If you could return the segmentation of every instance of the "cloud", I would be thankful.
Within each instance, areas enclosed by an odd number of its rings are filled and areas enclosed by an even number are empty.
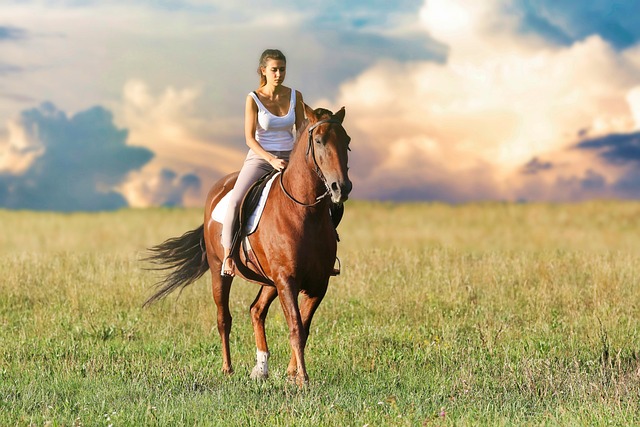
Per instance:
[[[527,174],[534,175],[542,171],[549,170],[553,169],[553,163],[549,161],[542,161],[537,157],[535,157],[532,159],[523,166],[522,171],[523,174]]]
[[[198,197],[199,204],[203,204],[204,198],[200,199],[201,180],[196,174],[187,174],[179,177],[175,172],[167,169],[162,169],[158,174],[145,181],[140,180],[127,184],[129,198],[131,197],[131,203],[136,206],[180,206],[189,205],[190,198]]]
[[[640,198],[640,132],[630,132],[628,133],[616,133],[594,138],[584,140],[576,144],[575,148],[579,150],[592,151],[606,164],[613,166],[618,173],[614,178],[603,183],[600,179],[595,182],[599,187],[606,186],[608,190],[609,197],[628,198]],[[591,180],[588,184],[595,184]]]
[[[27,34],[27,31],[21,28],[8,26],[4,26],[0,25],[0,42],[7,41],[18,40],[26,38]]]
[[[381,61],[342,86],[336,101],[326,100],[330,107],[347,105],[346,129],[352,134],[354,158],[359,148],[380,164],[376,168],[357,162],[353,165],[354,197],[367,197],[382,193],[389,199],[406,199],[407,195],[448,200],[487,198],[505,200],[574,200],[588,194],[601,196],[624,173],[593,152],[575,152],[576,137],[580,131],[589,138],[627,132],[635,126],[631,94],[640,87],[640,55],[630,50],[620,51],[597,35],[566,45],[549,42],[547,34],[520,31],[520,16],[509,11],[498,1],[489,2],[428,0],[420,13],[426,30],[450,49],[445,63]],[[426,189],[436,184],[446,195]],[[382,187],[385,181],[395,183],[393,188]],[[423,178],[437,173],[437,180]],[[403,157],[396,153],[407,151]]]
[[[456,162],[453,156],[448,163],[441,162],[434,152],[429,153],[429,142],[419,139],[402,139],[394,143],[392,148],[385,155],[379,157],[375,168],[370,169],[365,177],[358,173],[351,176],[360,198],[384,200],[406,201],[425,200],[437,200],[454,203],[475,200],[500,199],[500,195],[496,190],[497,184],[487,168],[479,163],[473,166],[459,170],[455,180],[451,176],[451,164]],[[352,144],[352,156],[360,161],[361,154],[370,150],[361,139],[359,145]],[[365,165],[359,164],[351,166],[351,170],[359,169]],[[458,183],[464,181],[464,186]]]
[[[127,129],[127,145],[144,147],[156,155],[140,167],[131,169],[112,189],[133,206],[181,202],[188,205],[202,205],[207,188],[221,176],[240,167],[246,150],[243,135],[244,99],[256,85],[255,69],[259,53],[266,47],[280,47],[289,58],[287,84],[302,91],[306,101],[315,107],[347,108],[346,128],[354,140],[350,163],[355,197],[394,199],[439,199],[453,201],[488,199],[566,200],[624,194],[636,182],[633,163],[613,162],[604,155],[613,146],[575,148],[582,142],[640,131],[640,27],[635,24],[640,13],[635,2],[595,0],[585,2],[469,0],[325,1],[320,9],[292,0],[269,3],[269,9],[256,9],[250,1],[182,0],[129,2],[124,0],[6,1],[0,8],[0,15],[12,25],[0,37],[0,93],[0,117],[12,117],[28,105],[51,99],[71,115],[84,111],[87,101],[113,111],[116,128]],[[12,168],[25,171],[39,152],[13,147],[4,158],[21,159]],[[29,140],[16,129],[8,129],[6,140]],[[200,185],[182,185],[182,177],[199,177]]]
[[[132,79],[142,79],[155,90],[167,87],[198,87],[206,93],[206,99],[200,101],[198,107],[206,115],[228,119],[244,113],[244,96],[257,85],[256,67],[260,52],[266,47],[278,47],[284,51],[291,63],[287,83],[299,89],[310,102],[327,95],[335,95],[341,82],[353,77],[383,58],[403,61],[444,60],[446,49],[420,28],[417,13],[422,4],[418,0],[395,2],[324,2],[322,8],[313,8],[296,1],[271,2],[268,8],[255,8],[252,2],[192,1],[81,1],[47,1],[2,3],[0,14],[30,34],[19,49],[0,43],[0,58],[30,72],[14,76],[6,85],[12,92],[35,98],[53,99],[68,111],[78,111],[89,101],[94,104],[110,106],[123,86]],[[0,116],[10,117],[8,106],[0,104]]]
[[[23,71],[24,70],[20,67],[14,65],[2,63],[0,63],[0,76],[5,76],[11,74],[19,73]]]
[[[125,181],[128,173],[141,167],[151,159],[153,153],[145,148],[127,146],[127,131],[115,127],[110,113],[102,107],[94,107],[69,117],[49,102],[39,107],[22,112],[18,122],[9,126],[9,139],[2,144],[0,160],[0,186],[4,190],[0,195],[0,206],[7,208],[68,211],[81,210],[106,210],[128,206],[125,198],[113,188]]]
[[[15,27],[8,26],[4,26],[0,25],[0,43],[20,40],[26,38],[28,32],[23,29]],[[19,73],[25,70],[22,67],[0,61],[0,76],[6,76],[12,74]]]
[[[187,180],[178,185],[187,193],[183,201],[188,206],[199,206],[203,204],[209,188],[213,183],[225,175],[239,169],[242,165],[247,150],[244,144],[243,129],[240,122],[227,123],[224,118],[205,118],[198,115],[196,106],[201,94],[199,90],[194,88],[177,89],[169,86],[158,94],[152,93],[147,84],[139,80],[131,80],[124,87],[121,111],[120,123],[129,130],[129,143],[136,146],[146,147],[155,153],[154,159],[139,171],[131,174],[128,180],[120,188],[132,206],[147,206],[159,203],[166,204],[168,199],[175,200],[174,196],[169,197],[170,188],[165,191],[161,186],[173,181],[178,176],[168,177],[166,169],[181,175]],[[203,185],[195,185],[194,176],[198,176]],[[224,141],[237,141],[235,148]],[[223,133],[220,129],[233,129],[227,133]]]
[[[577,144],[575,148],[590,150],[598,150],[600,156],[607,161],[616,164],[621,164],[634,163],[640,165],[640,132],[634,132],[623,134],[610,134],[602,137],[585,140]]]

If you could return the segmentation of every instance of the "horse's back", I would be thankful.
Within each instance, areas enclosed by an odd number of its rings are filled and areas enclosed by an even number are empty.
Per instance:
[[[234,186],[239,174],[239,170],[225,176],[213,184],[208,193],[205,205],[205,218],[210,218],[211,213],[217,204]]]

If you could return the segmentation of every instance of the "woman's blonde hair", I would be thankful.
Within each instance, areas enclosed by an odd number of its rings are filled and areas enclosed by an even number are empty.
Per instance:
[[[265,68],[268,61],[271,60],[282,60],[286,63],[286,58],[280,50],[276,49],[267,49],[261,54],[259,64],[257,71],[260,78],[260,87],[265,86],[267,82],[265,77],[262,73],[262,68]]]

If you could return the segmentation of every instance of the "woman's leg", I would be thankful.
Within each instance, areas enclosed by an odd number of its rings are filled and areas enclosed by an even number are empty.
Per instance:
[[[239,205],[243,199],[245,194],[251,185],[266,173],[272,169],[268,162],[263,159],[252,151],[249,151],[234,187],[230,198],[229,203],[222,226],[222,234],[221,238],[224,249],[225,257],[222,269],[222,275],[234,275],[234,265],[230,255],[233,236],[234,224],[236,223]]]

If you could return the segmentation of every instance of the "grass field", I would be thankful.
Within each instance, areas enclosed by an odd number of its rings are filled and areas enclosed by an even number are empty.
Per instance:
[[[280,425],[311,426],[532,425],[640,425],[640,203],[605,202],[565,205],[472,204],[457,206],[437,204],[393,204],[349,202],[340,228],[343,275],[332,280],[329,291],[315,318],[306,356],[311,385],[300,391],[285,380],[289,352],[286,325],[279,304],[274,304],[266,325],[271,348],[271,379],[255,383],[248,378],[256,357],[248,308],[259,288],[236,279],[230,300],[234,322],[230,346],[236,373],[231,377],[222,376],[220,348],[208,275],[183,292],[145,309],[140,308],[158,276],[140,268],[143,249],[201,224],[200,210],[133,210],[96,214],[62,214],[0,211],[0,426]]]

